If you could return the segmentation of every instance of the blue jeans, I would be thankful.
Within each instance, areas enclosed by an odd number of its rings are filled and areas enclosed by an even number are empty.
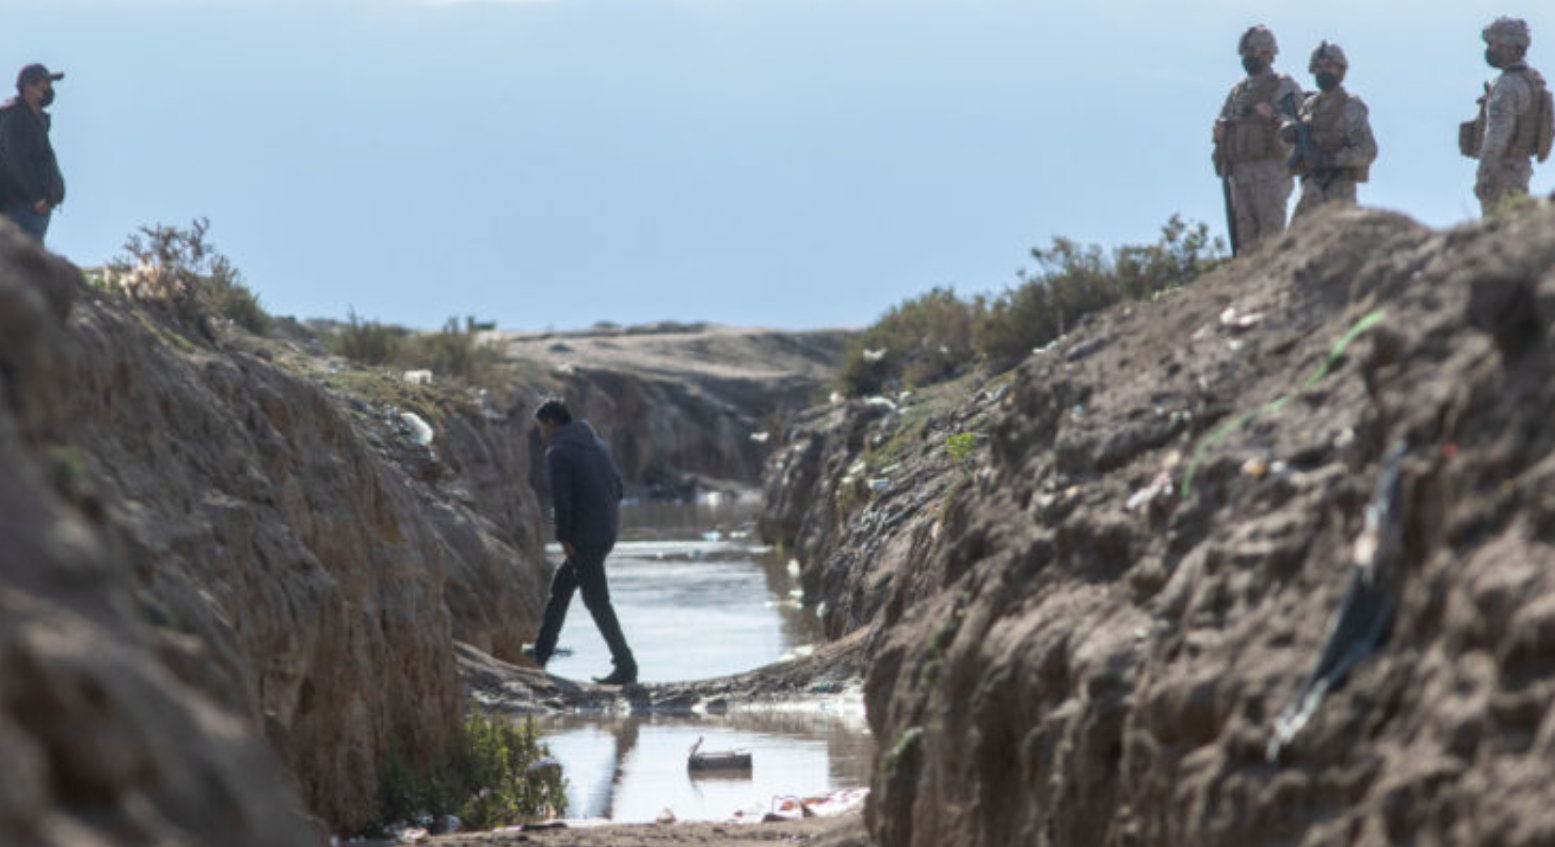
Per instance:
[[[3,211],[4,216],[10,220],[41,244],[44,240],[51,218],[51,213],[39,214],[32,205],[24,204],[14,204],[6,207]]]

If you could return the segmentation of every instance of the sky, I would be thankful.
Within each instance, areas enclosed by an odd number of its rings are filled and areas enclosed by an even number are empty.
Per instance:
[[[209,218],[211,242],[232,260],[272,314],[376,320],[429,329],[466,315],[510,329],[565,329],[671,320],[796,329],[866,325],[898,301],[944,286],[966,295],[1003,290],[1054,235],[1107,246],[1151,242],[1173,212],[1225,232],[1220,183],[1210,167],[1210,125],[1240,71],[1236,40],[1254,22],[1272,27],[1282,50],[1274,65],[1311,88],[1306,57],[1323,38],[1343,45],[1352,64],[1346,86],[1368,103],[1381,152],[1360,200],[1444,228],[1475,217],[1474,162],[1457,155],[1456,134],[1493,71],[1484,64],[1480,30],[1499,13],[1526,18],[1534,34],[1530,63],[1555,75],[1555,2],[1312,0],[1261,4],[1203,0],[1050,3],[1022,0],[4,0],[0,78],[35,60],[61,71],[52,136],[70,192],[49,233],[49,247],[86,267],[114,258],[138,226]],[[1535,170],[1534,192],[1555,190],[1555,160]]]

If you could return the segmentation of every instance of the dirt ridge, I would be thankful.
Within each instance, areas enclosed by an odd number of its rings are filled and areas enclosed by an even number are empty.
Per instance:
[[[881,750],[867,819],[879,845],[1165,845],[1463,843],[1534,845],[1553,841],[1555,642],[1549,636],[1555,530],[1555,343],[1555,221],[1548,210],[1437,232],[1392,214],[1354,209],[1299,224],[1274,244],[1157,301],[1118,307],[1093,319],[1021,367],[986,428],[988,455],[955,498],[930,500],[868,538],[881,583],[921,586],[908,603],[879,602],[863,624],[872,632],[866,700]],[[1278,720],[1350,648],[1360,656],[1283,745],[1272,744]],[[899,500],[935,457],[921,449],[873,495],[877,503]],[[833,523],[814,570],[858,547],[855,524]],[[832,503],[842,460],[826,464],[813,499]],[[1397,483],[1382,484],[1397,444]]]

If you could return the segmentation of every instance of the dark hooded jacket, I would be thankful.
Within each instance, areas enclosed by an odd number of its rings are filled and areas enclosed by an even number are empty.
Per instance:
[[[622,484],[605,445],[586,421],[576,420],[556,429],[546,454],[548,475],[554,508],[556,539],[580,547],[609,547],[616,542],[619,524],[619,502],[622,497]]]
[[[21,97],[13,97],[0,106],[0,207],[20,204],[33,205],[42,200],[47,200],[51,206],[57,206],[65,200],[65,186],[49,136],[51,120],[49,114],[34,112]]]

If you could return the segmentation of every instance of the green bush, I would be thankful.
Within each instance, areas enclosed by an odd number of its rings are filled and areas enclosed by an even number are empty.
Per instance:
[[[1017,360],[1068,332],[1082,318],[1124,300],[1144,299],[1185,284],[1228,260],[1223,240],[1211,237],[1206,223],[1191,225],[1175,214],[1161,229],[1161,239],[1154,244],[1120,246],[1107,255],[1098,245],[1082,246],[1066,238],[1055,237],[1049,249],[1034,248],[1031,253],[1040,268],[1034,275],[1021,271],[1021,284],[988,302],[978,316],[976,348],[981,359],[996,365]]]
[[[481,325],[468,318],[462,327],[457,318],[449,318],[440,331],[429,333],[419,333],[400,327],[362,320],[353,309],[348,314],[348,323],[329,338],[328,345],[333,353],[366,365],[431,370],[436,377],[460,379],[471,385],[490,386],[497,385],[502,356],[497,349],[478,340]]]
[[[1502,195],[1492,209],[1484,216],[1490,220],[1511,219],[1529,217],[1540,209],[1539,201],[1525,192],[1513,191]]]
[[[455,815],[470,829],[483,830],[564,815],[567,807],[565,784],[558,767],[536,767],[550,753],[539,741],[539,734],[533,720],[527,717],[521,725],[476,711],[467,715],[451,754],[432,768],[415,769],[393,750],[380,775],[378,814],[380,826],[424,815]]]
[[[244,284],[237,268],[207,240],[209,220],[201,217],[192,221],[189,229],[160,224],[142,227],[127,239],[123,253],[109,263],[107,276],[134,298],[164,304],[177,317],[192,324],[212,316],[223,317],[255,334],[264,335],[269,331],[270,317],[263,309],[259,297]]]
[[[406,339],[398,358],[399,363],[405,367],[431,370],[435,375],[459,378],[472,385],[489,385],[501,359],[500,354],[494,347],[478,342],[478,332],[468,325],[462,329],[457,318],[449,318],[439,332],[415,334]]]
[[[972,432],[964,432],[949,436],[946,440],[946,451],[954,461],[964,461],[970,457],[976,446],[977,434]]]
[[[329,337],[328,346],[333,353],[363,364],[372,365],[389,365],[398,359],[403,338],[409,334],[406,330],[372,321],[363,321],[352,307],[348,312],[348,320],[346,326]]]
[[[1014,362],[1071,330],[1081,318],[1124,300],[1146,298],[1189,282],[1229,259],[1223,239],[1211,238],[1207,224],[1191,224],[1174,214],[1162,228],[1160,241],[1146,245],[1125,245],[1108,252],[1098,245],[1085,245],[1057,236],[1049,248],[1030,251],[1038,266],[1036,272],[1019,271],[1019,284],[995,296],[978,296],[969,301],[957,297],[953,290],[938,288],[893,308],[863,333],[846,356],[840,377],[843,389],[853,395],[873,393],[900,383],[923,385],[955,376],[975,361],[998,368]]]
[[[918,385],[932,383],[953,375],[970,362],[973,355],[974,306],[958,298],[952,289],[935,288],[928,293],[894,307],[864,333],[849,352],[843,366],[841,379],[847,391],[855,395],[879,392],[888,382],[897,381]]]

